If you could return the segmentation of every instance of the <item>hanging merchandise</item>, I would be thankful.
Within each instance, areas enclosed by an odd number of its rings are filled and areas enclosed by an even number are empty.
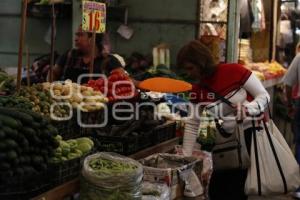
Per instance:
[[[222,49],[222,45],[221,45],[224,41],[219,36],[207,35],[203,35],[202,37],[201,35],[200,41],[204,44],[210,49],[215,62],[216,63],[218,63],[224,59],[224,54],[223,56],[224,49]]]
[[[252,33],[251,27],[253,20],[253,15],[251,7],[249,0],[241,0],[240,5],[240,38],[249,38],[251,35],[251,31]]]
[[[252,0],[251,5],[252,10],[254,17],[254,22],[252,24],[252,29],[255,33],[256,32],[262,31],[266,29],[265,16],[265,14],[263,2],[262,0]]]
[[[122,37],[128,40],[133,36],[134,32],[134,30],[128,26],[128,9],[126,9],[125,12],[124,20],[124,24],[120,25],[117,31]]]

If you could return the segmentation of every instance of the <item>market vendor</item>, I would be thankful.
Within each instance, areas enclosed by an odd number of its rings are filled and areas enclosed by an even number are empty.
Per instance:
[[[188,43],[181,49],[177,57],[177,64],[185,70],[189,76],[198,82],[193,87],[193,92],[195,97],[192,101],[196,104],[201,103],[206,105],[205,108],[210,111],[214,118],[219,120],[217,122],[217,139],[221,137],[226,140],[226,137],[236,135],[236,130],[243,130],[243,134],[239,134],[241,138],[241,144],[246,153],[250,153],[251,135],[258,127],[253,127],[252,123],[253,117],[261,114],[265,109],[270,98],[267,92],[262,84],[251,71],[238,64],[216,64],[209,49],[199,41],[195,40]],[[235,168],[222,170],[214,170],[211,180],[210,187],[210,200],[220,199],[241,200],[248,199],[244,193],[244,187],[247,175],[247,168],[249,165],[245,168]],[[236,120],[238,107],[250,118],[241,118],[244,120]],[[232,165],[235,158],[225,157],[224,164]],[[238,122],[242,122],[242,129],[236,129],[239,126]],[[198,130],[200,118],[197,125],[195,122],[195,130]],[[218,166],[219,169],[223,166]]]
[[[147,59],[146,57],[139,53],[135,52],[131,54],[126,63],[128,63],[127,64],[125,68],[127,72],[131,75],[131,77],[137,80],[141,81],[152,77],[150,73],[147,71],[150,65],[150,63]]]
[[[75,43],[76,48],[69,50],[58,59],[53,69],[53,81],[70,79],[74,82],[80,81],[78,79],[80,75],[85,74],[89,74],[89,70],[92,59],[92,33],[84,32],[80,26],[76,32]],[[126,63],[122,63],[119,56],[115,56],[111,54],[103,53],[103,34],[96,34],[95,54],[94,65],[94,74],[104,74],[108,76],[111,71],[118,68],[122,69]],[[88,79],[85,79],[81,82],[84,82]]]

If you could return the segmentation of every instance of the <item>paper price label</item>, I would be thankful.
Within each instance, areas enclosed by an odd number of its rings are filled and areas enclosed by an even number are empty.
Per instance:
[[[90,1],[83,1],[82,10],[83,8],[82,21],[82,27],[83,31],[89,32],[93,32],[95,30],[96,33],[101,33],[105,32],[106,28],[106,5],[103,3],[94,2]]]

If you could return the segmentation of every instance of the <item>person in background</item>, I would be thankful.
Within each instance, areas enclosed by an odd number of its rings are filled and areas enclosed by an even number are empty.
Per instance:
[[[133,52],[129,58],[128,58],[126,67],[125,68],[127,72],[131,75],[131,77],[138,81],[141,81],[151,77],[151,73],[147,72],[148,67],[149,69],[150,63],[146,57],[139,53],[135,52],[134,53]]]
[[[53,81],[70,79],[74,82],[78,82],[79,76],[83,74],[89,74],[89,68],[92,61],[92,33],[84,32],[80,26],[76,32],[75,43],[76,48],[72,49],[68,51],[59,58],[56,63],[53,70]],[[94,63],[94,67],[93,74],[104,74],[108,76],[111,71],[118,68],[123,68],[124,62],[123,66],[119,59],[112,55],[103,52],[102,34],[97,34],[96,37],[95,54]],[[85,83],[88,79],[86,78],[81,81],[81,83]]]
[[[180,50],[177,57],[177,65],[185,70],[190,77],[197,81],[193,86],[192,91],[195,97],[192,101],[194,103],[206,103],[205,108],[212,113],[215,118],[223,121],[218,128],[219,132],[224,131],[227,133],[234,134],[237,126],[236,116],[237,108],[229,107],[223,100],[216,99],[216,95],[211,95],[212,91],[222,96],[234,105],[242,105],[241,109],[250,116],[256,116],[262,113],[267,106],[270,99],[269,95],[262,84],[253,73],[239,64],[216,64],[210,50],[198,40],[194,40],[183,46]],[[219,200],[223,199],[234,200],[248,199],[244,193],[244,187],[247,175],[247,169],[237,169],[235,170],[213,171],[210,185],[209,194],[211,200]],[[250,152],[251,142],[251,135],[253,132],[252,120],[245,118],[242,123],[244,131],[244,137],[248,153]],[[196,131],[199,126],[195,126]]]
[[[296,47],[296,55],[292,61],[292,62],[288,68],[287,72],[283,78],[283,82],[285,86],[285,89],[286,103],[288,107],[288,112],[289,116],[293,119],[292,125],[292,129],[294,134],[295,149],[296,159],[299,165],[300,163],[300,90],[299,86],[300,82],[300,43],[298,43]],[[300,188],[299,188],[294,192],[294,197],[300,199]]]

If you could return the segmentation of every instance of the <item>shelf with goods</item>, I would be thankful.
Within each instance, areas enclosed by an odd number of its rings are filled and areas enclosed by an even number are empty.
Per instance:
[[[273,61],[271,62],[251,63],[245,64],[246,68],[250,69],[262,82],[266,89],[276,85],[280,83],[282,78],[286,72],[286,69],[276,61]]]
[[[203,43],[208,44],[210,47],[215,46],[211,48],[215,58],[223,62],[226,60],[227,52],[227,45],[226,45],[228,37],[228,20],[229,16],[228,15],[229,11],[228,0],[222,0],[217,3],[213,1],[209,1],[199,0],[199,27],[198,36],[202,41]],[[211,44],[216,42],[220,44],[217,45]]]
[[[44,193],[32,199],[35,200],[40,200],[44,199],[49,200],[62,200],[67,197],[71,197],[77,194],[80,190],[80,182],[78,178],[77,178],[63,184]],[[179,138],[175,138],[170,140],[169,140],[162,143],[138,152],[129,156],[130,158],[137,159],[135,160],[141,159],[156,153],[161,153],[170,152],[174,150],[174,146],[179,144],[180,139]]]
[[[88,84],[82,85],[69,81],[49,83],[49,82],[27,86],[22,86],[19,94],[8,94],[0,96],[0,106],[13,110],[11,113],[26,111],[38,116],[51,125],[51,129],[54,133],[40,131],[37,133],[39,137],[43,137],[44,134],[51,138],[56,145],[52,150],[51,156],[47,160],[47,167],[45,172],[51,176],[39,181],[49,183],[43,188],[38,188],[34,193],[30,193],[32,188],[21,188],[15,191],[8,191],[5,186],[0,186],[0,197],[8,197],[15,194],[14,199],[23,198],[19,196],[22,195],[36,196],[40,193],[65,183],[79,176],[83,160],[91,151],[113,151],[125,155],[135,154],[137,158],[139,152],[146,148],[154,147],[157,145],[175,137],[176,133],[176,123],[171,121],[147,119],[153,117],[151,112],[145,114],[147,118],[122,121],[113,118],[110,113],[106,116],[109,120],[108,124],[103,128],[88,127],[100,123],[103,118],[104,106],[111,112],[114,104],[125,102],[131,105],[135,105],[139,98],[139,94],[135,89],[127,86],[123,83],[116,87],[112,87],[113,83],[121,80],[126,81],[127,79],[126,74],[112,73],[106,84],[100,79],[88,82]],[[4,128],[1,126],[0,131],[3,137],[3,133],[7,136],[10,129]],[[14,151],[14,147],[19,151],[15,143],[11,141],[12,145],[10,151]],[[5,122],[5,126],[9,126],[9,121],[0,119],[0,124]],[[36,122],[33,122],[34,126],[39,127],[45,127]],[[132,98],[128,99],[130,91],[134,94]],[[16,130],[21,135],[22,126]],[[34,147],[33,151],[39,152],[39,147]],[[13,154],[9,156],[18,157],[20,153]],[[85,126],[78,125],[78,121],[81,121]],[[117,98],[112,98],[114,94],[118,94]],[[24,183],[19,182],[18,184],[24,187]],[[44,138],[33,138],[38,141]],[[1,160],[6,155],[2,154]],[[17,165],[16,170],[20,171]],[[24,126],[26,130],[30,128]],[[165,149],[160,146],[160,150]],[[14,171],[9,173],[18,173]],[[72,112],[73,116],[69,116]],[[19,124],[18,120],[15,124]],[[15,111],[16,107],[19,109]]]

